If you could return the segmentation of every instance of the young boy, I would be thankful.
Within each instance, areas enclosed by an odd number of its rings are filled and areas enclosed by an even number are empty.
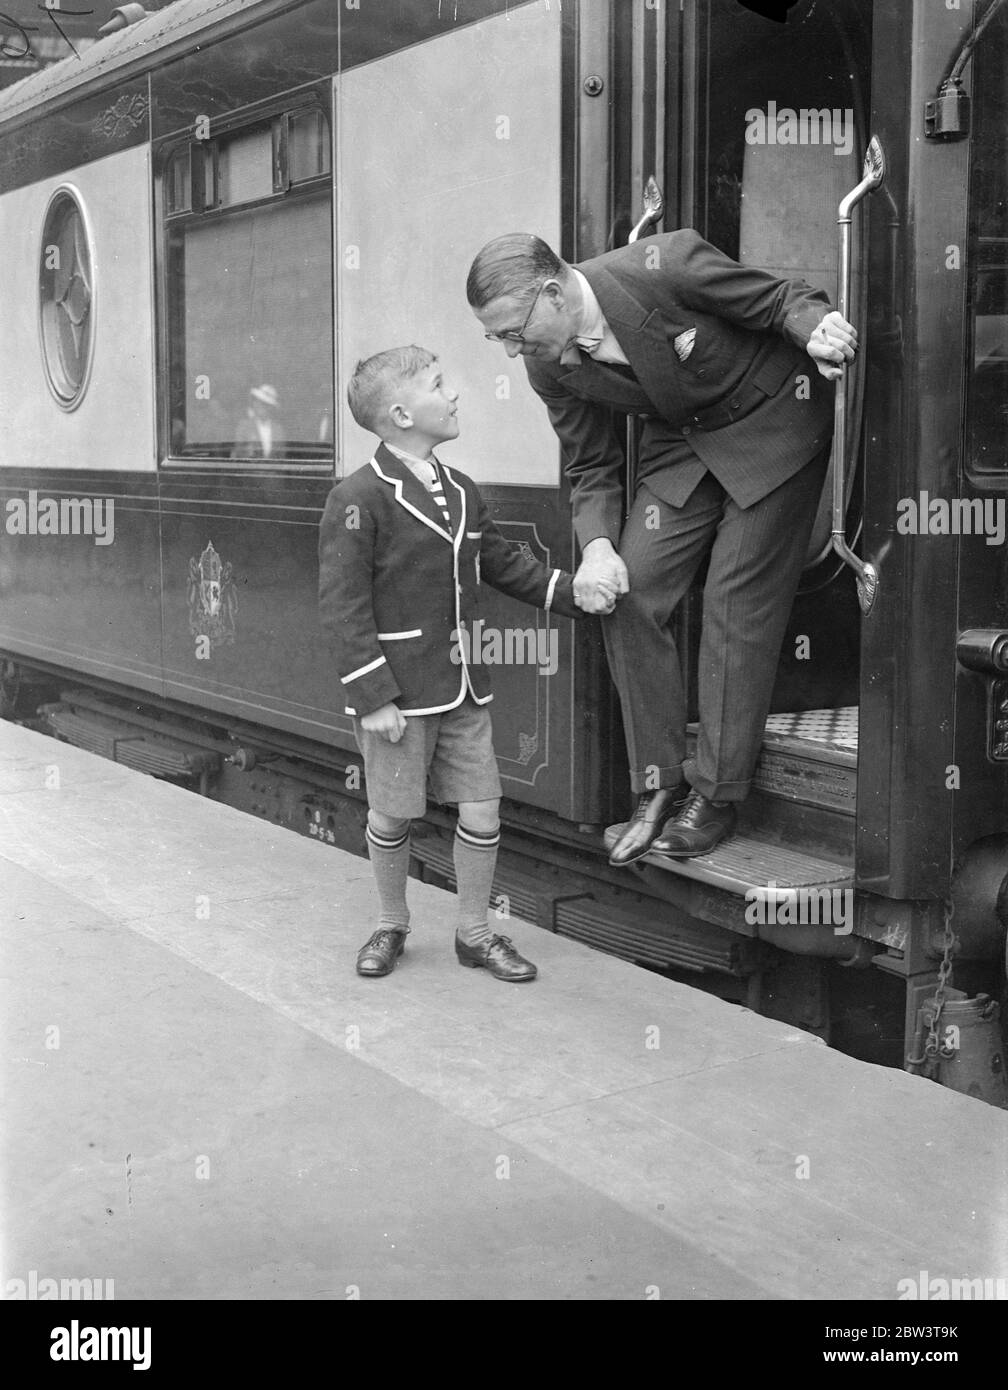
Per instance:
[[[527,603],[577,617],[570,576],[528,557],[499,533],[472,479],[436,459],[433,448],[458,436],[457,393],[446,384],[435,356],[412,345],[389,350],[358,363],[347,392],[353,418],[382,441],[370,463],[340,482],[329,494],[320,529],[320,614],[334,640],[338,669],[364,763],[369,808],[366,838],[380,902],[379,926],[357,955],[357,973],[368,977],[388,975],[402,954],[410,923],[406,899],[410,820],[425,813],[427,777],[438,801],[459,803],[453,850],[460,912],[455,948],[460,964],[488,969],[498,980],[533,981],[537,968],[519,954],[507,937],[493,934],[486,920],[498,848],[500,783],[492,743],[488,673],[484,664],[469,665],[467,636],[479,618],[480,580]]]

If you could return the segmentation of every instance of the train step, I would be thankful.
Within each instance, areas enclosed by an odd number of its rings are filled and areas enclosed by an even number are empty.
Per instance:
[[[762,753],[756,768],[750,795],[740,808],[739,833],[790,850],[798,845],[811,856],[842,864],[853,861],[857,782],[858,708],[854,706],[771,715],[767,720]],[[688,756],[694,756],[697,725],[688,727]]]
[[[648,853],[640,861],[739,895],[773,884],[779,889],[816,889],[824,891],[842,890],[853,887],[854,874],[852,861],[831,859],[782,846],[743,833],[734,835],[708,854],[686,859],[674,859],[657,852]],[[607,828],[604,839],[607,848],[611,849],[624,829],[623,824]]]
[[[852,706],[769,715],[751,795],[741,807],[738,833],[708,854],[681,861],[653,852],[640,861],[739,895],[772,883],[782,889],[844,890],[853,886],[853,834],[856,799],[858,708]],[[605,845],[610,849],[624,828],[617,825],[606,830]],[[694,752],[697,726],[688,729],[690,755]]]
[[[820,807],[851,818],[855,815],[858,736],[858,706],[790,713],[771,714],[766,721],[763,748],[754,776],[754,791],[785,800]],[[693,757],[698,726],[692,723],[687,730],[688,754]]]

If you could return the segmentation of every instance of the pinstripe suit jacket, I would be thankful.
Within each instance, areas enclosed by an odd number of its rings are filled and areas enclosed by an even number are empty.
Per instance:
[[[571,487],[575,530],[582,545],[604,535],[617,545],[622,523],[623,451],[612,421],[612,409],[644,415],[637,479],[672,506],[682,506],[708,469],[740,507],[751,506],[803,467],[830,441],[833,391],[804,350],[811,334],[831,307],[825,295],[799,280],[781,280],[763,271],[739,265],[689,229],[645,239],[580,264],[640,386],[590,358],[573,367],[524,357],[529,381],[544,402],[562,446]],[[680,361],[674,339],[695,328],[692,351]]]

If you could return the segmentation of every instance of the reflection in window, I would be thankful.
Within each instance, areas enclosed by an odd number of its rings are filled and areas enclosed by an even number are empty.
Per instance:
[[[170,258],[171,278],[180,318],[171,368],[177,408],[173,424],[173,451],[237,458],[331,457],[332,379],[331,240],[328,198],[269,203],[248,211],[187,226],[175,239]],[[259,406],[270,412],[270,449],[263,449],[263,434],[250,419]]]
[[[91,357],[93,318],[93,276],[90,252],[82,208],[69,190],[60,190],[51,200],[44,221],[39,271],[40,319],[44,361],[48,383],[58,403],[70,410],[79,403],[85,389]]]
[[[208,186],[205,212],[172,214],[184,177],[176,176],[177,152],[166,163],[166,186],[170,403],[169,445],[173,456],[250,462],[329,461],[333,456],[333,345],[331,199],[327,122],[312,108],[190,149],[182,169],[196,156],[217,172],[213,192]]]
[[[1008,210],[1008,175],[1004,147],[1005,131],[1008,127],[1008,9],[1004,9],[984,32],[974,52],[972,158],[970,177],[970,230],[969,285],[973,335],[969,411],[970,428],[969,459],[974,471],[1008,478]]]

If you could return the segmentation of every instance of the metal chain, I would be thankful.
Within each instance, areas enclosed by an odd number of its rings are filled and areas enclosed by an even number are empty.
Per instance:
[[[946,899],[943,905],[944,930],[943,935],[943,954],[938,973],[938,980],[933,998],[934,1010],[930,1017],[927,1038],[921,1056],[908,1056],[907,1063],[913,1066],[926,1065],[929,1071],[936,1071],[939,1057],[949,1058],[954,1055],[954,1049],[942,1048],[939,1035],[939,1025],[945,1001],[945,994],[952,972],[952,952],[957,940],[953,931],[954,906],[951,899]]]

